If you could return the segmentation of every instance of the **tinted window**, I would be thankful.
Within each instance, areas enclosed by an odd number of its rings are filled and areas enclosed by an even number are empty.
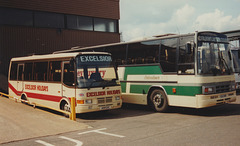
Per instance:
[[[146,42],[141,42],[130,44],[129,44],[128,48],[127,63],[130,64],[141,64],[154,63],[159,62],[159,43],[158,43],[155,41],[148,41]]]
[[[33,72],[32,73],[33,69],[32,71],[33,67],[33,63],[25,63],[24,76],[24,80],[28,81],[32,80]]]
[[[73,29],[86,30],[93,31],[93,21],[91,17],[76,16],[74,15],[67,15],[67,28]]]
[[[61,82],[61,61],[53,61],[49,62],[49,70],[48,77],[48,81],[54,81]]]
[[[233,72],[237,73],[240,73],[240,55],[238,50],[231,50],[232,54],[234,67],[235,71]]]
[[[190,51],[189,53],[187,50],[187,43],[190,44],[191,44],[192,41],[193,43],[194,37],[192,36],[188,36],[184,37],[181,37],[179,40],[180,44],[179,42],[179,52],[178,69],[178,73],[181,74],[194,74],[194,51],[193,46]]]
[[[127,45],[116,45],[118,46],[114,46],[106,47],[106,50],[103,51],[110,52],[112,55],[112,57],[114,61],[115,62],[119,65],[127,64],[126,63],[126,53]]]
[[[34,65],[34,80],[39,81],[47,81],[47,72],[48,62],[35,62]]]
[[[7,25],[20,25],[36,27],[58,28],[64,28],[80,30],[96,31],[107,32],[118,32],[118,20],[111,19],[97,18],[85,16],[69,15],[57,13],[38,11],[25,10],[9,8],[1,8],[0,6],[0,24]]]
[[[35,12],[35,26],[40,27],[44,27],[59,28],[64,28],[64,15],[62,14],[53,13],[41,12]]]
[[[74,29],[78,29],[78,16],[72,15],[67,15],[67,28]]]
[[[64,63],[64,72],[63,79],[63,83],[69,86],[73,86],[74,84],[74,67],[73,66],[75,65],[68,63]]]
[[[117,26],[116,28],[117,24],[117,21],[115,20],[104,19],[98,18],[94,18],[94,31],[98,31],[109,32],[117,32]]]
[[[176,56],[177,42],[177,38],[174,38],[170,39],[165,39],[161,41],[161,45],[160,58],[160,63],[162,68],[164,72],[176,72]]]
[[[18,64],[16,63],[12,63],[11,66],[10,76],[10,80],[17,80],[17,70]]]
[[[6,8],[0,8],[0,24],[17,25],[32,26],[33,24],[33,13],[31,11],[23,10],[14,9]]]
[[[23,69],[24,69],[22,64],[18,65],[18,80],[21,81],[23,80]]]

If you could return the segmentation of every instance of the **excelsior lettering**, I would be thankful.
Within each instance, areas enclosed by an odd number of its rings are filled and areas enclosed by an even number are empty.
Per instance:
[[[33,85],[25,84],[25,89],[32,90],[36,90],[36,85]]]
[[[111,62],[112,60],[111,56],[80,56],[81,63],[82,62]]]
[[[85,95],[88,97],[101,96],[102,96],[106,95],[105,91],[101,91],[97,92],[90,92]]]

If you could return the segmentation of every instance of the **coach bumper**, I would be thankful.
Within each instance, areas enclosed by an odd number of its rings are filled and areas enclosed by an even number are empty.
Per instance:
[[[227,103],[234,102],[236,101],[236,91],[233,91],[229,92],[216,94],[202,95],[196,95],[197,97],[197,108],[201,108],[213,106],[219,105]]]

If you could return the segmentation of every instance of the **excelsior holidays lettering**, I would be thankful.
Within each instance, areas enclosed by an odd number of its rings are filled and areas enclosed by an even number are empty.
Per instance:
[[[25,84],[25,89],[28,90],[35,90],[48,92],[48,86],[38,85],[33,85]]]

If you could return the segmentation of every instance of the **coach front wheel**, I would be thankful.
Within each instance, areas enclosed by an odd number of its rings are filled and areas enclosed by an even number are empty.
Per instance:
[[[70,111],[70,107],[67,102],[63,101],[61,104],[60,109],[66,111],[64,112],[69,112],[70,114],[71,109]],[[69,117],[69,114],[65,113],[62,114],[66,117]]]
[[[159,112],[163,112],[167,111],[168,107],[169,107],[167,98],[163,90],[158,89],[154,89],[156,90],[153,90],[150,96],[151,104],[151,106],[155,111]]]

